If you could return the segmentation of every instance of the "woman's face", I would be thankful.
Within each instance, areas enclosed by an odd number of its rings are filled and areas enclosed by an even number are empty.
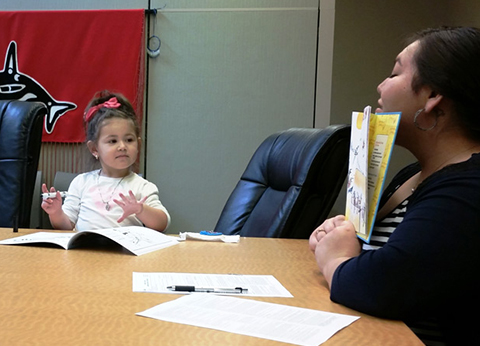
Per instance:
[[[385,79],[377,88],[380,97],[378,101],[379,106],[374,113],[387,112],[401,112],[401,118],[396,140],[396,145],[407,146],[415,133],[409,130],[415,127],[413,119],[416,112],[425,107],[429,96],[428,88],[423,87],[416,93],[412,88],[412,80],[415,74],[416,68],[414,64],[413,57],[418,47],[418,42],[416,41],[405,48],[396,58],[394,67],[390,76]]]
[[[385,79],[382,83],[378,85],[377,90],[380,95],[380,99],[378,100],[379,108],[376,109],[376,113],[381,112],[402,112],[402,118],[408,117],[424,106],[421,102],[421,96],[414,92],[411,87],[413,78],[415,73],[415,67],[413,63],[413,56],[418,46],[418,42],[414,42],[403,50],[396,58],[394,67],[390,76]]]

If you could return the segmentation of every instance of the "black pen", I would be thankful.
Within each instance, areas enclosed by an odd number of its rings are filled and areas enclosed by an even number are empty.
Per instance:
[[[173,286],[167,286],[167,289],[172,291],[181,292],[191,292],[214,293],[232,293],[236,294],[247,293],[249,289],[240,287],[230,288],[212,288],[200,287],[181,285],[175,285]]]

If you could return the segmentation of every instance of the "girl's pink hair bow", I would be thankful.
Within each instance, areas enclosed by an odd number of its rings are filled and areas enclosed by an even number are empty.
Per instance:
[[[103,107],[108,108],[117,108],[121,106],[116,97],[113,97],[103,103],[90,107],[88,111],[85,114],[85,122],[89,122],[94,115],[99,109]]]

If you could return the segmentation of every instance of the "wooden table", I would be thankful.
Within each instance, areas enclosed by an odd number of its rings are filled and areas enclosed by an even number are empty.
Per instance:
[[[308,249],[307,240],[267,239],[260,238],[242,238],[238,244],[211,243],[190,241],[137,257],[115,247],[64,250],[56,247],[0,245],[0,345],[7,345],[224,345],[278,345],[283,343],[203,328],[167,322],[136,316],[136,313],[180,296],[169,294],[137,293],[132,291],[132,272],[227,273],[273,275],[291,292],[294,298],[245,298],[326,311],[362,316],[361,318],[332,337],[323,345],[422,345],[415,335],[401,322],[381,319],[362,314],[332,302],[324,279],[317,269],[313,256]],[[0,240],[39,230],[22,230],[13,234],[11,229],[0,228]]]

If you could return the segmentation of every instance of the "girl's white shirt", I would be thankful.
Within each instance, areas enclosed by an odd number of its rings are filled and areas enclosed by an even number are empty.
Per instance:
[[[89,172],[80,174],[73,179],[69,187],[67,196],[63,204],[62,208],[64,212],[75,226],[76,231],[131,226],[143,226],[142,222],[134,215],[130,215],[119,224],[117,221],[123,213],[123,209],[112,200],[116,199],[120,201],[119,192],[128,197],[129,189],[133,192],[137,200],[141,200],[144,196],[148,196],[145,205],[162,210],[166,214],[168,221],[167,228],[170,224],[171,218],[168,212],[159,199],[159,192],[157,186],[133,172],[123,178],[116,178],[99,176],[99,170]],[[110,207],[108,211],[105,206],[106,201]]]

